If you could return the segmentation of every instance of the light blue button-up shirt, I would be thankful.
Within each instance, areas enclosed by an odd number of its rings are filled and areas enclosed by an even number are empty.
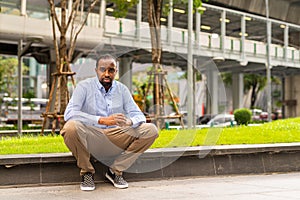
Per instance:
[[[64,117],[65,121],[72,120],[76,120],[81,122],[87,125],[95,126],[101,128],[111,128],[116,126],[109,126],[97,124],[100,117],[106,117],[116,113],[122,113],[132,120],[133,124],[132,126],[135,127],[144,122],[146,122],[146,118],[137,105],[133,99],[131,94],[128,88],[123,84],[119,82],[114,80],[112,85],[108,92],[105,91],[105,89],[99,81],[97,77],[89,78],[78,83],[74,91],[65,111]]]

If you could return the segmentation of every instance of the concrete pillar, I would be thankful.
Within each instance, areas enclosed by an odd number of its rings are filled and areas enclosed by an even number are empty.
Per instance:
[[[300,115],[300,107],[298,106],[300,97],[300,90],[298,86],[299,83],[300,85],[300,76],[298,75],[294,75],[296,76],[287,76],[285,79],[285,94],[284,98],[285,108],[285,115],[287,118],[291,117],[295,117]]]
[[[194,1],[190,0],[188,2],[188,42],[187,69],[188,92],[187,99],[188,103],[187,106],[188,116],[187,114],[188,121],[187,126],[188,124],[188,129],[190,129],[193,127],[194,115],[193,117],[194,105],[194,92],[193,87],[194,83],[193,76],[194,72],[193,63],[193,50],[192,45],[193,45],[192,41],[193,25],[193,2]]]
[[[226,28],[226,12],[227,11],[223,10],[221,16],[221,41],[220,46],[221,44],[221,49],[224,53],[225,49],[225,44]]]
[[[232,76],[232,90],[233,108],[233,112],[235,109],[242,108],[243,106],[243,98],[244,94],[243,89],[244,89],[243,74],[241,73],[233,73]]]
[[[281,82],[282,97],[281,98],[282,102],[284,102],[285,98],[285,92],[286,94],[285,89],[286,91],[285,87],[286,83],[285,77],[282,77]],[[285,118],[286,118],[286,116],[285,107],[286,107],[284,103],[283,103],[281,108],[282,112],[282,117]]]
[[[27,4],[26,0],[21,0],[20,13],[21,16],[26,16],[26,4]]]
[[[50,62],[48,66],[47,80],[48,84],[49,92],[51,91],[52,86],[54,82],[53,76],[51,76],[51,74],[57,72],[56,65],[56,56],[55,51],[56,50],[52,49],[50,51]],[[55,100],[52,100],[52,102],[50,106],[50,111],[53,111],[54,110]],[[56,94],[56,90],[52,92],[54,93],[52,94]],[[48,97],[50,95],[49,93]],[[45,126],[48,127],[48,126],[49,125]]]
[[[244,14],[241,18],[241,60],[244,61],[245,59],[245,41],[246,27],[246,23],[245,16]]]
[[[218,86],[218,71],[213,69],[211,69],[209,68],[210,64],[207,68],[207,76],[206,74],[207,80],[207,87],[208,91],[207,100],[207,113],[214,114],[218,114],[219,110],[218,109],[218,97],[219,99],[218,93],[219,95]]]
[[[140,28],[141,29],[142,13],[142,0],[139,0],[139,3],[137,5],[137,11],[136,26],[136,37],[139,42],[141,39],[141,32]]]
[[[29,60],[29,87],[34,89],[36,90],[38,89],[36,84],[37,80],[37,61],[33,58],[28,58]],[[28,87],[26,91],[28,91],[29,88]],[[37,91],[34,92],[37,94]]]
[[[201,29],[200,30],[201,24],[201,15],[197,10],[196,15],[196,40],[195,42],[197,47],[199,48],[201,47],[200,38],[201,33],[200,35]]]
[[[126,57],[121,57],[119,61],[119,70],[118,68],[119,74],[119,78],[120,82],[121,82],[126,85],[131,92],[132,92],[132,58]]]
[[[284,29],[284,57],[287,62],[287,50],[289,43],[289,27],[287,24]]]
[[[106,8],[106,0],[101,0],[101,2],[99,12],[99,28],[101,28],[105,29],[105,24]]]
[[[172,35],[173,19],[173,0],[171,0],[169,1],[170,11],[168,17],[168,29],[167,36],[168,44],[171,45],[172,41]]]

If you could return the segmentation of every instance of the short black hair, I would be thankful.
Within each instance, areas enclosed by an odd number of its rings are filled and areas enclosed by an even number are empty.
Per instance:
[[[97,58],[96,64],[96,68],[98,68],[98,63],[100,60],[113,59],[116,63],[116,58],[113,56],[109,54],[105,54],[100,56]]]

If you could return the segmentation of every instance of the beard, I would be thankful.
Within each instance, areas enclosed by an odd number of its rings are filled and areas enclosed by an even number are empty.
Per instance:
[[[112,85],[112,81],[108,82],[100,81],[100,82],[103,86],[103,87],[107,88],[105,87],[110,87]]]

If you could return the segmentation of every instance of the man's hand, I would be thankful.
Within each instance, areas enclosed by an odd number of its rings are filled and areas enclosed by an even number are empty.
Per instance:
[[[133,123],[132,123],[131,119],[127,118],[126,117],[126,121],[125,124],[119,126],[132,126]]]
[[[106,125],[109,126],[115,125],[123,127],[121,126],[130,126],[132,125],[132,121],[130,119],[126,118],[127,117],[123,114],[119,113],[115,114],[114,114],[107,117],[100,117],[99,121],[97,122],[100,124]]]

